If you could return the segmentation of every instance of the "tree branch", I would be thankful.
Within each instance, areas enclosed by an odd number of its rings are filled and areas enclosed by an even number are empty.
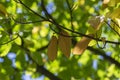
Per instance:
[[[30,54],[32,53],[28,50],[30,49],[25,48],[23,44],[24,44],[23,39],[21,37],[22,41],[22,45],[19,47],[22,49],[25,51],[26,51],[26,53],[31,60],[36,63],[37,67],[36,66],[37,70],[36,68],[37,72],[38,72],[46,76],[51,80],[62,80],[57,76],[56,76],[48,70],[47,69],[42,66],[44,65],[39,65],[31,56]],[[47,45],[44,46],[37,50],[38,51],[43,50],[47,48]]]
[[[116,34],[120,37],[119,31],[118,33],[113,27],[116,27],[114,26],[112,27],[106,20],[105,22]],[[114,23],[115,26],[116,24],[119,29],[119,25],[117,25],[112,19],[111,21]]]
[[[120,67],[120,62],[119,62],[110,56],[106,55],[104,51],[100,49],[96,49],[91,47],[87,47],[87,49],[94,53],[94,54],[103,56],[106,60],[114,64],[118,67]],[[48,45],[46,45],[42,47],[37,50],[38,51],[40,51],[46,49]],[[75,42],[74,40],[73,42]]]
[[[70,4],[68,0],[66,0],[66,4],[67,3],[70,15],[70,21],[72,30],[74,31],[73,18],[73,4],[71,8]]]
[[[18,33],[17,35],[16,33],[17,36],[14,38],[6,42],[2,43],[0,43],[0,45],[4,45],[9,43],[13,41],[19,37]]]
[[[95,54],[103,56],[104,58],[114,64],[118,67],[120,67],[120,62],[119,62],[110,56],[106,55],[105,52],[99,49],[91,48],[93,47],[90,47],[86,48]]]
[[[40,20],[34,21],[24,22],[17,20],[15,20],[12,16],[12,20],[16,23],[23,24],[30,24],[42,22],[47,21],[45,20]]]
[[[37,64],[37,71],[43,74],[48,77],[50,78],[48,79],[55,80],[61,80],[61,79],[54,75],[52,74],[54,73],[52,73],[46,69],[42,66],[38,66]]]
[[[22,4],[22,5],[33,13],[38,16],[44,20],[48,21],[47,20],[47,19],[36,12],[34,11],[26,5],[20,0],[18,0],[18,3]]]
[[[97,41],[101,41],[102,43],[102,40],[98,38],[93,37],[79,32],[69,29],[57,23],[56,21],[47,11],[44,4],[44,0],[41,0],[41,6],[46,15],[49,19],[47,19],[42,16],[36,12],[31,9],[20,0],[18,0],[18,4],[19,2],[21,4],[33,13],[41,18],[46,21],[48,21],[56,26],[59,30],[64,29],[71,32],[75,34],[79,34],[77,35],[87,37],[93,39]],[[113,44],[120,45],[120,42],[117,42],[106,40],[105,43],[109,43]]]
[[[50,22],[56,26],[56,27],[60,29],[64,29],[73,33],[77,34],[81,36],[87,37],[93,39],[97,41],[101,41],[102,43],[102,40],[98,38],[93,37],[82,33],[69,29],[63,26],[56,22],[56,21],[47,11],[44,5],[44,0],[41,0],[41,5],[43,9],[46,14],[50,19]],[[105,43],[108,43],[120,45],[120,42],[117,42],[106,40]]]

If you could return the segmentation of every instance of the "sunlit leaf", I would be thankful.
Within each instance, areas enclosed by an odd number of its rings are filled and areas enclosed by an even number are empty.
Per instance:
[[[80,5],[84,5],[85,4],[85,0],[78,0],[78,1]]]
[[[117,8],[112,11],[107,13],[106,16],[108,18],[113,18],[111,19],[118,18],[120,17],[120,8]]]
[[[110,26],[113,30],[113,32],[114,30],[116,34],[117,33],[120,37],[120,19],[118,18],[113,19],[113,22],[110,23],[111,26]]]
[[[20,37],[17,37],[17,35],[15,36],[16,39],[14,40],[15,43],[19,45],[21,45],[22,44],[22,42]],[[17,37],[17,38],[16,37]]]
[[[26,74],[32,75],[32,73],[33,75],[36,70],[36,64],[34,63],[32,63],[28,65],[27,68]]]
[[[99,30],[94,33],[95,30],[93,30],[93,33],[95,34],[93,34],[95,38],[100,38],[100,37],[102,33],[102,28],[99,29]],[[91,40],[88,46],[92,46],[96,44],[96,40]],[[91,33],[92,33],[90,29],[90,32],[89,29],[88,29],[86,34]]]
[[[98,16],[94,16],[96,17],[91,17],[88,21],[89,25],[90,23],[90,27],[88,27],[88,29],[86,33],[88,35],[92,37],[97,37],[98,38],[101,34],[101,25],[104,19],[104,17]],[[76,45],[73,50],[73,54],[78,54],[78,55],[83,53],[87,47],[89,43],[90,47],[91,46],[97,43],[94,41],[93,40],[90,44],[90,42],[92,39],[91,38],[83,37]]]
[[[0,47],[0,57],[6,56],[10,50],[11,48],[11,44],[9,43],[1,46]]]
[[[120,60],[119,58],[120,48],[119,44],[114,46],[114,41],[116,43],[120,41],[119,37],[116,32],[120,34],[120,28],[119,30],[120,22],[120,0],[0,0],[0,4],[2,4],[2,7],[0,7],[0,64],[0,80],[23,80],[28,77],[32,80],[33,76],[35,79],[34,80],[40,79],[47,80],[55,80],[51,78],[49,74],[48,76],[49,71],[51,75],[58,77],[62,80],[116,80],[120,79],[120,73],[119,64]],[[96,38],[100,39],[102,41],[98,41],[98,45],[102,46],[106,40],[107,45],[105,49],[99,49],[99,47],[95,46],[97,40],[82,36],[82,38],[80,34],[85,34],[90,36]],[[75,54],[83,54],[78,56],[71,54],[70,56],[70,48],[74,50],[74,46],[77,42],[79,38],[80,40],[78,43],[78,52]],[[51,55],[52,59],[54,56],[58,58],[53,61],[48,61],[49,57],[48,53],[46,53],[48,49],[51,50]],[[57,39],[57,41],[52,42],[57,44],[56,45],[52,44],[50,39],[53,33],[56,35],[54,35]],[[50,44],[56,48],[56,50],[52,48],[49,49],[48,45]],[[13,40],[17,35],[13,33],[19,33],[20,37]],[[72,47],[73,48],[69,47],[71,40],[72,37]],[[6,54],[10,52],[15,53],[15,56],[11,54]],[[71,57],[67,60],[65,56],[69,56]],[[101,16],[101,15],[105,15],[105,19]],[[44,7],[43,5],[41,1],[44,1]],[[41,69],[41,65],[45,67]],[[55,50],[56,55],[53,55]],[[66,33],[62,32],[63,29]],[[9,44],[12,46],[10,49]],[[57,45],[59,44],[62,46],[61,47]],[[95,17],[89,17],[93,15]],[[53,24],[50,27],[49,24]],[[104,36],[107,39],[103,39]],[[23,42],[20,42],[22,38]],[[109,44],[109,41],[113,43]],[[101,55],[95,55],[99,53]],[[114,64],[114,67],[110,66]],[[87,46],[91,46],[89,47],[86,49]],[[103,10],[103,5],[105,6]],[[46,10],[42,9],[46,8]],[[6,14],[8,15],[6,18]],[[110,22],[107,20],[111,20]],[[61,41],[60,44],[59,39]],[[1,45],[5,43],[5,45]],[[9,51],[7,51],[9,47]],[[49,14],[48,16],[47,11]],[[13,17],[15,20],[14,22]],[[5,50],[5,55],[4,53]],[[54,79],[57,80],[59,79]]]
[[[119,5],[120,0],[103,0],[103,6],[104,8],[109,7],[115,7],[118,3]]]
[[[104,19],[104,16],[94,16],[96,17],[91,17],[88,21],[89,25],[90,23],[90,27],[88,27],[88,29],[86,33],[87,34],[93,34],[95,36],[93,37],[99,38],[101,35],[102,31],[102,27],[101,27],[103,23]],[[96,42],[97,41],[93,40],[89,43],[89,46],[92,46],[96,44]]]
[[[98,76],[102,78],[104,75],[105,77],[105,72],[103,70],[99,69],[97,72]]]

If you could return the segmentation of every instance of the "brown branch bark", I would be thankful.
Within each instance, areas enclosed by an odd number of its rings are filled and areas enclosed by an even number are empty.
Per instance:
[[[27,50],[27,54],[32,61],[36,63],[37,67],[36,71],[44,75],[50,79],[51,80],[62,80],[57,76],[56,76],[51,72],[44,67],[42,66],[44,65],[40,65],[34,60],[33,60],[29,54],[30,54],[29,50]]]
[[[81,35],[79,36],[84,36],[90,38],[91,38],[98,41],[103,41],[100,39],[96,38],[83,34],[79,32],[74,31],[64,27],[64,26],[58,24],[54,18],[53,20],[53,17],[49,14],[48,13],[44,6],[43,1],[43,0],[42,1],[42,7],[46,15],[49,19],[49,20],[43,17],[37,13],[32,10],[24,4],[19,0],[22,5],[24,6],[36,15],[37,15],[43,19],[43,20],[47,20],[53,24],[61,29],[64,29],[76,34]],[[87,49],[93,52],[95,53],[93,54],[101,55],[102,56],[107,60],[114,64],[118,67],[120,67],[120,63],[116,60],[110,56],[106,55],[105,52],[100,50],[101,49],[97,49],[90,47],[87,48]],[[40,65],[36,63],[37,65],[37,71],[41,73],[46,76],[52,80],[60,80],[60,78],[56,76],[48,70],[47,69],[42,66],[44,65]],[[119,46],[120,42],[106,41],[106,43],[118,44]],[[47,48],[47,45],[46,45],[41,48],[36,51],[40,51]],[[28,54],[29,56],[29,51]],[[33,61],[35,62],[34,59]]]
[[[44,0],[41,0],[41,6],[46,15],[49,19],[50,23],[54,24],[58,29],[63,29],[69,31],[69,32],[77,34],[81,37],[82,36],[93,39],[94,40],[103,42],[101,41],[103,40],[98,38],[92,37],[90,36],[76,31],[69,29],[61,25],[57,22],[56,21],[53,17],[53,16],[50,15],[46,9],[44,4]],[[113,44],[120,45],[120,42],[117,42],[106,40],[105,43],[109,43]]]
[[[44,2],[44,0],[41,0],[41,6],[43,10],[44,11],[46,16],[47,16],[47,19],[36,12],[34,11],[25,4],[20,0],[18,0],[18,3],[22,4],[24,7],[36,15],[42,19],[51,23],[54,24],[57,28],[61,30],[62,29],[64,29],[72,33],[79,35],[81,37],[82,36],[87,37],[93,39],[97,41],[103,41],[101,39],[92,37],[82,33],[69,29],[61,25],[57,22],[56,21],[48,12],[45,7]],[[120,45],[120,42],[116,42],[107,40],[104,42],[118,45]]]
[[[46,76],[51,80],[62,80],[56,76],[52,73],[46,69],[45,70],[44,66],[41,66],[37,65],[37,72],[39,72],[44,75]]]
[[[100,55],[104,57],[104,59],[105,59],[110,62],[114,64],[118,67],[120,67],[120,62],[119,62],[110,56],[106,55],[106,53],[101,49],[96,49],[92,47],[87,47],[87,49],[91,51],[92,52],[94,53],[92,54]],[[40,51],[46,49],[48,45],[46,45],[37,50],[38,51]],[[77,42],[73,41],[75,45],[75,43]]]
[[[20,37],[22,41],[22,45],[20,46],[19,47],[25,51],[31,61],[32,60],[35,64],[36,63],[37,66],[36,69],[37,67],[36,71],[44,75],[50,79],[51,80],[62,80],[57,76],[56,76],[51,72],[44,67],[43,65],[39,65],[31,56],[30,54],[31,54],[30,50],[25,47],[24,46],[24,41],[22,37]],[[46,49],[48,45],[46,45],[42,47],[35,51],[41,51]]]
[[[88,47],[87,49],[94,53],[94,54],[103,56],[104,58],[105,59],[114,64],[118,67],[120,67],[120,62],[119,62],[110,56],[106,55],[107,54],[103,51],[99,49],[91,48],[93,47]]]

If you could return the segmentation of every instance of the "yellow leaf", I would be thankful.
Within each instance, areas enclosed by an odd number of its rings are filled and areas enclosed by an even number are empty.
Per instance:
[[[111,12],[107,13],[106,16],[108,18],[113,18],[111,19],[118,18],[120,17],[120,8],[117,8],[115,9]]]
[[[83,53],[87,47],[89,43],[92,39],[91,38],[83,37],[75,46],[73,50],[73,54],[79,55]],[[91,35],[89,34],[89,36],[93,36]]]
[[[69,57],[70,56],[71,48],[71,38],[67,36],[69,36],[69,34],[65,31],[61,31],[61,33],[59,34],[63,34],[58,36],[58,45],[61,50],[66,57]]]
[[[78,0],[78,1],[80,5],[84,5],[85,4],[85,0]]]
[[[48,46],[48,52],[47,50],[48,58],[53,61],[57,56],[58,45],[57,47],[58,43],[57,45],[57,40],[56,36],[52,36],[52,38]]]
[[[118,18],[113,19],[114,22],[111,22],[111,27],[120,37],[120,19]]]
[[[120,0],[103,0],[103,8],[110,7],[115,7],[118,3],[119,5]]]
[[[117,4],[117,0],[111,0],[108,2],[108,6],[113,6],[113,7]]]
[[[9,15],[8,14],[5,7],[1,4],[0,5],[0,14],[4,15],[5,16]]]
[[[115,17],[116,23],[117,21],[119,28],[120,26],[120,19],[116,18]]]
[[[19,37],[14,40],[14,41],[17,45],[21,45],[22,43],[22,41],[20,37]]]

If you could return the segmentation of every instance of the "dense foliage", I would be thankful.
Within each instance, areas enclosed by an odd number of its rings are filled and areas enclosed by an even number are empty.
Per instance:
[[[102,80],[116,80],[120,79],[120,56],[119,51],[120,53],[120,46],[119,48],[120,42],[120,0],[0,0],[0,80],[24,80],[24,75],[29,75],[33,79],[44,77],[44,80]]]

